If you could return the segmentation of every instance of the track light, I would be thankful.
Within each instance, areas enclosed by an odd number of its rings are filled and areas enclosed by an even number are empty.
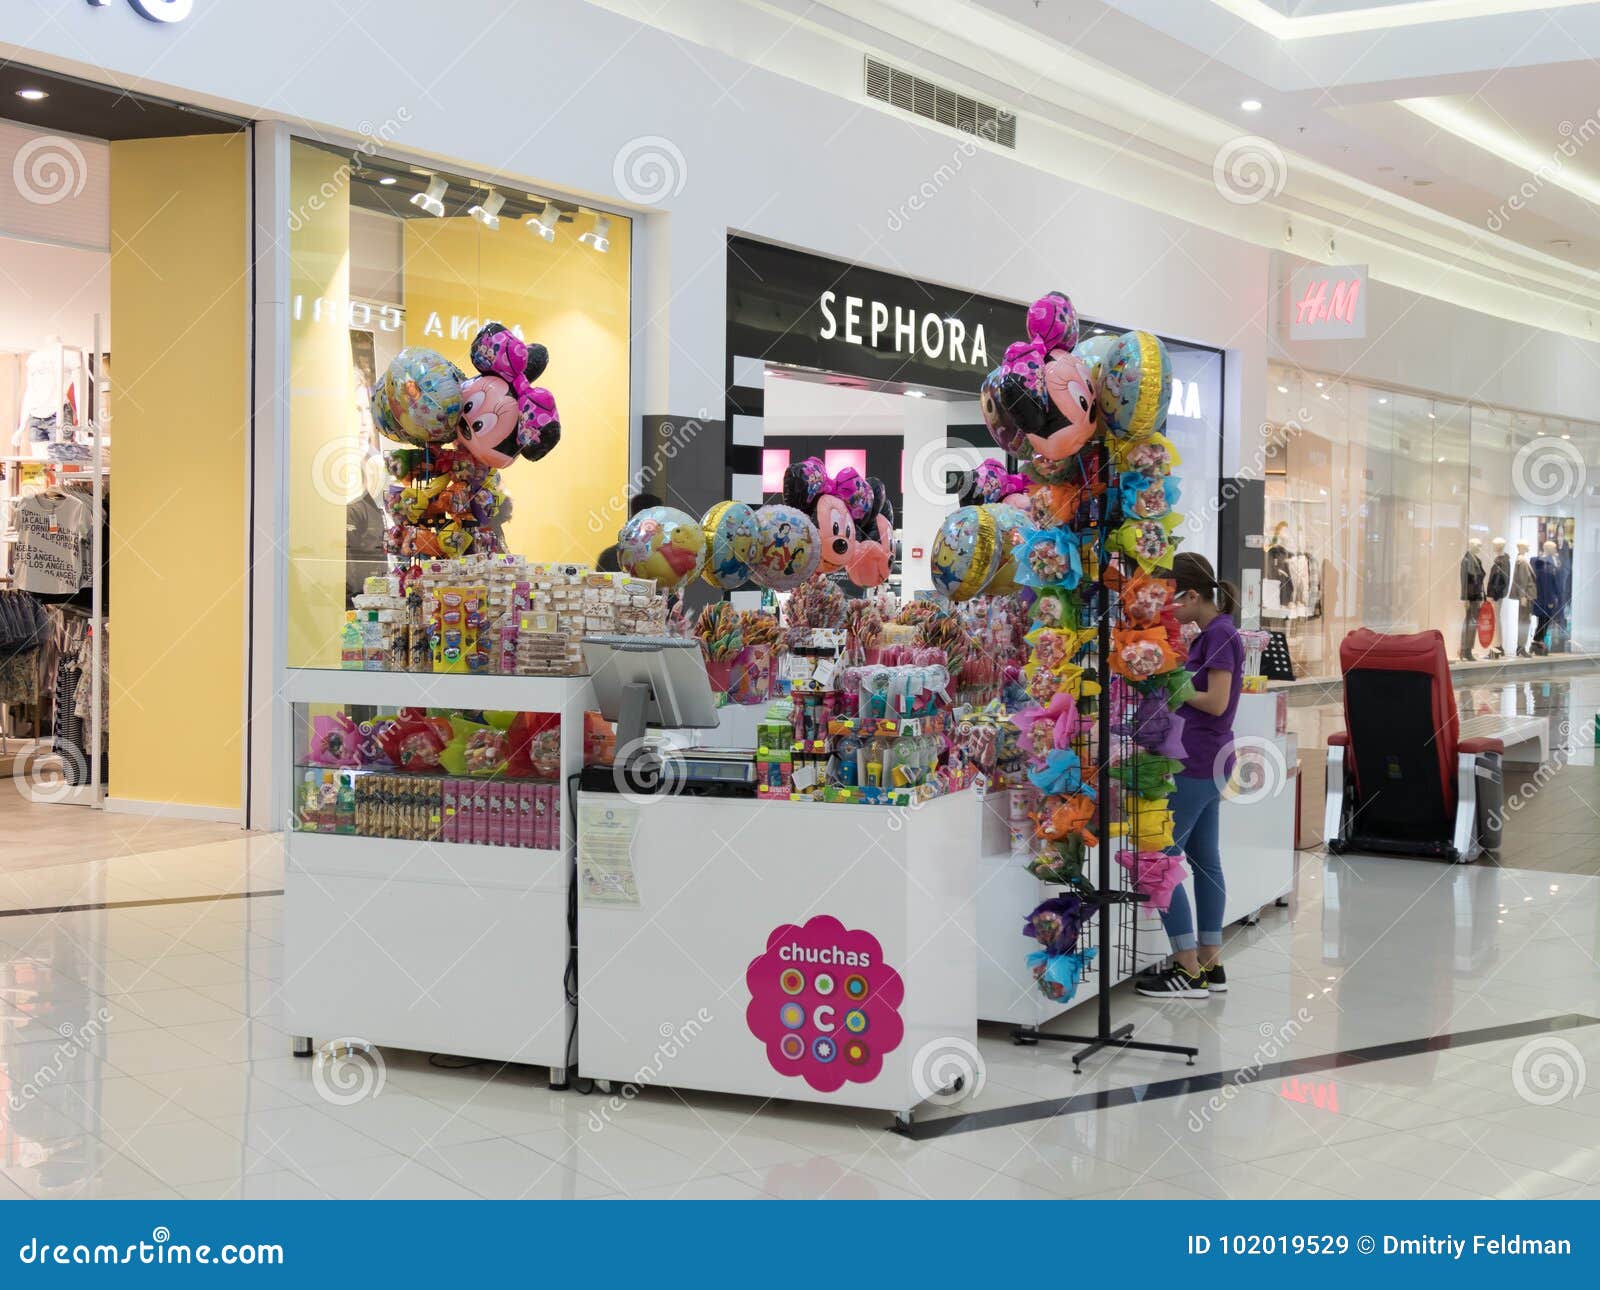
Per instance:
[[[498,230],[500,226],[499,212],[505,204],[505,197],[491,189],[482,204],[475,204],[469,208],[469,215],[490,230]]]
[[[525,221],[527,228],[547,242],[554,242],[556,224],[559,219],[559,211],[553,203],[547,202],[538,216],[529,218]]]
[[[579,241],[590,246],[598,252],[603,253],[609,251],[609,232],[610,224],[609,217],[602,215],[595,215],[593,228],[588,232],[580,236]]]
[[[444,211],[443,198],[447,191],[447,182],[442,176],[432,176],[429,181],[426,191],[413,195],[410,199],[411,204],[416,205],[427,213],[436,217],[443,217]]]
[[[397,182],[395,177],[386,175],[378,179],[378,183],[383,186],[392,186]]]
[[[37,88],[29,87],[16,90],[16,96],[27,101],[34,102],[41,101],[49,97],[48,92]]]

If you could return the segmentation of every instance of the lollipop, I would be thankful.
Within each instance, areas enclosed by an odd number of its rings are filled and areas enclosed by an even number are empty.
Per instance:
[[[776,591],[790,591],[817,570],[821,556],[821,539],[815,526],[807,516],[790,506],[775,504],[761,507],[756,513],[758,533],[750,576],[760,586]]]
[[[418,347],[406,347],[393,358],[372,394],[372,408],[375,425],[387,437],[415,445],[440,444],[454,440],[463,406],[462,372],[434,351]]]
[[[688,514],[671,507],[651,507],[630,518],[618,535],[618,559],[624,571],[635,576],[654,579],[662,590],[680,588],[701,573],[706,561],[706,542],[699,524]]]
[[[754,509],[742,502],[724,501],[716,504],[707,511],[701,522],[708,550],[706,564],[701,576],[706,583],[723,590],[737,589],[748,581],[759,535],[759,527]]]

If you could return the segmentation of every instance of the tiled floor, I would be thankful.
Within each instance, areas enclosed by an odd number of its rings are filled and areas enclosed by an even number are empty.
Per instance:
[[[1198,1066],[1135,1054],[1093,1063],[1075,1078],[1064,1047],[1015,1048],[999,1027],[981,1033],[984,1089],[964,1104],[931,1111],[923,1123],[962,1117],[962,1131],[916,1141],[887,1132],[885,1115],[650,1089],[602,1120],[597,1097],[548,1091],[543,1072],[485,1064],[448,1070],[424,1054],[384,1050],[366,1064],[368,1094],[350,1102],[308,1062],[291,1058],[277,991],[283,974],[281,898],[271,894],[170,905],[170,897],[275,891],[282,882],[279,842],[265,835],[32,869],[0,864],[0,910],[135,901],[126,908],[0,917],[0,1198],[98,1196],[288,1197],[1359,1197],[1600,1196],[1600,1024],[1511,1038],[1252,1079],[1271,1064],[1578,1013],[1600,1018],[1600,878],[1589,865],[1581,814],[1556,795],[1600,801],[1590,747],[1570,763],[1544,812],[1517,819],[1500,868],[1302,854],[1293,899],[1252,928],[1232,928],[1229,993],[1200,1004],[1151,1002],[1121,989],[1114,1008],[1145,1037],[1198,1045]],[[1581,678],[1513,697],[1573,713],[1591,728],[1600,678]],[[1079,1093],[1137,1088],[1133,1103],[1047,1115],[1034,1104]],[[1215,1087],[1166,1097],[1162,1080],[1241,1070]],[[1537,871],[1523,862],[1531,845],[1552,866],[1557,837],[1572,836],[1567,872]],[[1005,1107],[1032,1108],[1011,1124],[983,1118]],[[12,839],[0,804],[0,848]]]

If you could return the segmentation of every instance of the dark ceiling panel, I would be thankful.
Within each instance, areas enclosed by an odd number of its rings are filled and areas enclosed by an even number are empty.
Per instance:
[[[113,141],[235,132],[247,125],[243,121],[12,63],[0,64],[0,117],[53,133],[70,134]],[[49,97],[32,102],[17,96],[17,91],[28,87],[43,90]]]

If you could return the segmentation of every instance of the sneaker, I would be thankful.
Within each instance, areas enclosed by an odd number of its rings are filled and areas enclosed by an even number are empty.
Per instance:
[[[1151,997],[1172,997],[1196,1000],[1209,998],[1209,991],[1205,974],[1193,976],[1179,966],[1175,965],[1157,975],[1138,979],[1136,989],[1139,994]]]
[[[1219,993],[1226,992],[1228,988],[1226,973],[1222,964],[1218,962],[1211,965],[1203,970],[1202,976],[1210,993]]]

